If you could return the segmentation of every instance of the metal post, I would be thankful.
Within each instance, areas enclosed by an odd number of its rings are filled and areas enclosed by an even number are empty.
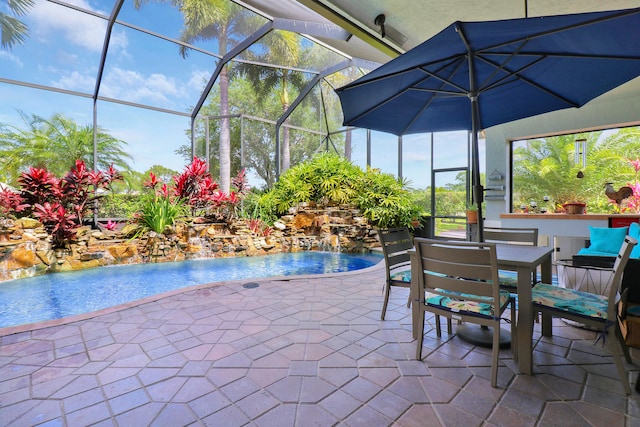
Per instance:
[[[403,141],[402,136],[398,136],[398,177],[401,181],[403,177],[403,169],[402,165],[403,157]]]
[[[210,167],[210,127],[209,116],[205,117],[205,153],[206,159],[205,159],[207,166],[208,170]]]
[[[367,128],[366,139],[366,162],[367,166],[371,166],[371,130]]]

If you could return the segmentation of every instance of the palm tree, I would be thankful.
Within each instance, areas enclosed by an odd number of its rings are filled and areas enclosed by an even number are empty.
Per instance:
[[[179,39],[186,43],[192,44],[197,41],[217,40],[217,53],[224,56],[230,47],[250,33],[255,26],[255,16],[246,9],[228,0],[155,0],[160,3],[169,3],[179,8],[183,14],[184,26]],[[219,157],[220,169],[220,178],[219,182],[221,191],[228,192],[231,184],[231,159],[230,122],[229,118],[222,118],[220,125]],[[229,69],[226,65],[221,71],[219,78],[220,100],[220,116],[229,116],[229,98],[228,94],[229,78]],[[189,48],[180,45],[180,53],[184,58],[189,54]],[[137,9],[150,0],[134,0],[134,5]]]
[[[17,16],[24,16],[34,4],[34,0],[10,0],[6,3],[14,16],[13,16],[0,12],[0,28],[1,32],[0,47],[4,49],[10,49],[17,44],[23,44],[28,34],[28,26],[18,19]]]
[[[291,86],[299,91],[306,84],[306,79],[301,72],[278,68],[266,67],[257,67],[252,65],[240,64],[238,68],[239,72],[247,76],[254,86],[258,95],[259,102],[263,104],[272,92],[277,91],[283,114],[289,108],[291,100]],[[304,50],[301,45],[301,37],[295,33],[284,31],[274,31],[265,40],[264,44],[266,48],[263,54],[247,53],[248,57],[257,61],[272,64],[277,64],[289,67],[298,66]],[[281,169],[283,173],[290,167],[290,133],[288,127],[284,127],[280,153],[281,153]]]
[[[34,114],[30,115],[20,112],[25,127],[21,128],[11,125],[0,125],[0,169],[2,173],[1,179],[7,182],[15,182],[20,173],[24,171],[30,166],[44,168],[61,177],[74,165],[76,160],[83,160],[88,164],[93,164],[93,127],[89,125],[81,126],[71,119],[57,113],[47,119],[41,117]],[[98,151],[98,163],[94,169],[106,170],[111,164],[119,170],[130,170],[127,162],[132,157],[121,147],[127,143],[114,137],[101,128],[97,128],[96,139]]]

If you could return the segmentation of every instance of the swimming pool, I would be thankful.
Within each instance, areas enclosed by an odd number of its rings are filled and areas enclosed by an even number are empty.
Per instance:
[[[223,258],[165,263],[159,263],[104,267],[80,271],[50,274],[0,283],[0,328],[62,318],[115,306],[165,292],[201,284],[232,280],[289,275],[321,274],[350,271],[369,267],[382,260],[382,254],[346,254],[312,251],[252,257]]]

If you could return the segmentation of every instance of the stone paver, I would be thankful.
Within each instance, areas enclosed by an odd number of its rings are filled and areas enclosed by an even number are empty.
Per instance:
[[[55,425],[152,425],[297,426],[320,425],[361,426],[527,426],[574,425],[620,427],[640,425],[640,395],[625,396],[610,357],[594,342],[594,333],[555,322],[553,338],[541,338],[538,324],[534,332],[534,376],[517,375],[509,350],[500,352],[499,389],[490,388],[490,351],[472,346],[444,333],[439,340],[433,329],[433,318],[427,318],[422,362],[414,360],[415,351],[406,289],[393,289],[385,322],[380,320],[384,268],[380,265],[362,271],[332,275],[258,279],[259,288],[243,289],[243,281],[204,285],[76,318],[23,327],[0,329],[0,424],[10,426]],[[636,367],[628,367],[633,382],[638,374]]]

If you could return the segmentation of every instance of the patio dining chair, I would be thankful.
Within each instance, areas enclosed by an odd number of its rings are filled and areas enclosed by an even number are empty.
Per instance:
[[[511,319],[515,319],[515,307],[514,298],[508,291],[500,289],[498,278],[497,256],[495,243],[455,242],[417,238],[414,242],[421,273],[414,284],[419,287],[414,295],[419,295],[419,299],[413,302],[413,310],[419,310],[419,315],[414,316],[414,334],[417,338],[416,358],[421,361],[425,316],[426,312],[456,320],[493,328],[492,362],[491,367],[491,387],[497,387],[497,375],[500,347],[500,324],[504,312],[510,304],[511,310]],[[517,351],[515,321],[511,321],[512,354]],[[441,330],[437,328],[437,336],[441,337]]]
[[[384,301],[381,314],[381,320],[385,319],[386,312],[391,291],[391,287],[397,287],[410,288],[411,282],[411,272],[410,257],[408,251],[413,249],[413,239],[407,227],[396,227],[398,228],[378,229],[378,234],[385,261],[386,277],[384,293]],[[408,308],[411,302],[409,294],[407,305]]]
[[[621,301],[620,291],[623,273],[633,246],[637,244],[637,240],[627,235],[618,254],[612,270],[611,283],[607,294],[603,295],[541,283],[536,284],[532,290],[533,309],[540,312],[545,316],[562,318],[574,321],[599,331],[599,338],[610,351],[622,382],[626,393],[631,395],[631,390],[625,369],[620,356],[621,350],[628,362],[632,363],[622,336],[618,320],[618,305]],[[543,334],[545,334],[545,326],[543,321]]]
[[[483,234],[485,242],[494,243],[499,243],[518,244],[534,246],[538,245],[538,228],[492,227],[485,227]],[[503,288],[513,292],[517,292],[517,276],[511,272],[503,271],[499,271],[499,278],[500,284]],[[532,287],[537,281],[537,273],[532,273]]]

